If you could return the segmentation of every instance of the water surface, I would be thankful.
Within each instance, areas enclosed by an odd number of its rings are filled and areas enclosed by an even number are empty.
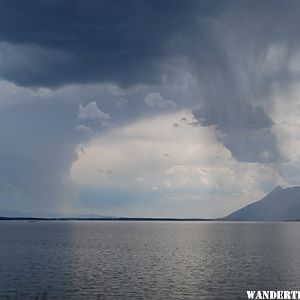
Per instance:
[[[245,290],[275,289],[296,290],[300,289],[300,223],[294,222],[269,223],[225,222],[128,222],[54,221],[48,222],[0,221],[0,299],[246,299]]]

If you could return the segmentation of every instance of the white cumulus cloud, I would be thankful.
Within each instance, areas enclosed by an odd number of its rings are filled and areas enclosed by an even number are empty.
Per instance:
[[[84,106],[81,104],[79,105],[79,109],[78,118],[82,120],[92,120],[98,122],[103,126],[109,125],[108,124],[110,119],[111,119],[109,114],[102,112],[98,107],[96,102],[94,101],[89,103]]]
[[[181,111],[143,119],[127,125],[112,128],[91,139],[83,152],[77,149],[78,160],[73,163],[71,170],[71,176],[73,180],[79,187],[95,190],[99,189],[99,199],[105,197],[100,190],[107,189],[113,190],[120,189],[128,189],[133,192],[141,191],[157,203],[156,212],[161,211],[162,215],[189,215],[219,217],[261,197],[268,191],[281,182],[281,178],[271,166],[255,163],[237,162],[231,154],[218,140],[213,129],[206,127],[197,127],[184,123],[178,127],[172,126],[175,121],[179,122],[183,115],[188,119],[192,118],[192,113],[185,111]],[[172,206],[176,201],[178,208],[178,212],[172,211]],[[139,207],[147,204],[140,200]],[[167,211],[163,212],[161,207],[167,207]],[[108,173],[101,170],[113,170]]]

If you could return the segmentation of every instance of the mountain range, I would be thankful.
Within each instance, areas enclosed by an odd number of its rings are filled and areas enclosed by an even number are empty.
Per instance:
[[[243,207],[228,215],[222,218],[214,219],[188,218],[148,218],[138,217],[134,218],[122,217],[111,217],[92,214],[66,216],[66,215],[49,214],[48,216],[36,217],[31,217],[29,212],[13,210],[0,211],[0,220],[18,219],[63,220],[106,220],[131,221],[129,220],[138,221],[138,220],[147,221],[195,221],[300,221],[300,186],[284,188],[277,186],[274,190],[261,199]]]
[[[281,186],[277,186],[274,190],[260,200],[250,204],[230,214],[222,219],[228,221],[283,221],[300,220],[300,186],[289,187],[287,188],[282,188]]]

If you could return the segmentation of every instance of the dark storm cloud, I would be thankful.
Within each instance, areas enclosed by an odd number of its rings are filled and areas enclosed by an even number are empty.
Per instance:
[[[276,139],[270,130],[271,129],[255,129],[251,130],[239,129],[224,129],[219,137],[220,141],[230,150],[232,154],[237,160],[242,161],[250,162],[273,163],[277,163],[280,159],[280,154],[278,150],[277,143]]]
[[[29,1],[3,0],[0,4],[0,77],[21,86],[55,88],[78,83],[110,82],[125,87],[141,84],[148,85],[147,93],[153,92],[149,85],[157,84],[155,93],[160,93],[159,86],[165,75],[172,77],[177,69],[187,69],[196,79],[198,94],[192,106],[188,99],[184,99],[187,109],[194,109],[195,124],[203,126],[214,126],[217,130],[219,139],[238,161],[271,163],[280,160],[277,142],[272,130],[273,122],[271,115],[272,104],[269,100],[269,93],[275,83],[283,91],[292,82],[299,80],[299,72],[291,72],[288,67],[290,59],[299,49],[300,2],[291,0],[283,1],[267,1],[129,0],[37,0]],[[60,103],[60,93],[56,94],[58,99],[37,103],[37,102],[0,111],[0,194],[9,208],[9,200],[16,206],[42,209],[61,205],[68,182],[70,167],[75,158],[74,147],[84,140],[75,129],[78,125],[78,90],[74,89],[77,103]],[[147,114],[143,100],[145,95],[132,95],[126,99],[124,106],[113,114],[109,109],[111,102],[101,100],[98,91],[89,99],[81,99],[86,104],[96,100],[100,109],[112,116],[112,123]],[[8,198],[8,191],[17,196]],[[174,100],[171,95],[163,98]],[[173,127],[179,127],[180,123],[174,123]],[[26,200],[22,205],[17,201]]]
[[[38,86],[59,86],[69,83],[104,81],[115,82],[122,85],[135,84],[139,82],[159,82],[161,78],[160,70],[166,66],[163,60],[171,55],[176,55],[181,50],[173,46],[173,41],[183,36],[194,26],[195,16],[215,14],[225,4],[211,5],[209,1],[198,2],[194,0],[184,1],[177,0],[165,1],[108,0],[102,1],[93,0],[89,1],[78,0],[74,1],[57,1],[37,0],[26,2],[13,0],[0,2],[0,40],[12,44],[12,53],[6,51],[2,56],[6,58],[2,67],[2,76],[21,85]]]
[[[300,3],[295,1],[277,2],[270,6],[268,2],[242,1],[212,21],[199,40],[193,40],[193,45],[188,51],[191,68],[198,79],[199,89],[199,108],[194,110],[194,116],[199,124],[203,126],[215,126],[219,133],[219,138],[237,160],[251,162],[277,162],[281,159],[276,139],[272,130],[273,122],[269,114],[272,104],[269,100],[271,91],[274,86],[283,90],[288,88],[293,81],[298,78],[298,74],[292,74],[289,69],[289,60],[299,49],[299,38],[295,30],[299,25],[299,20],[297,16],[300,10]]]
[[[227,101],[217,98],[215,101],[205,102],[202,107],[194,111],[194,118],[199,121],[191,125],[211,126],[215,126],[219,133],[218,136],[219,139],[238,161],[254,162],[271,163],[276,163],[280,158],[280,154],[278,150],[276,138],[275,137],[271,130],[273,123],[261,107],[252,105],[250,103],[239,101],[241,102],[234,103],[234,101]]]
[[[300,3],[294,0],[272,3],[257,1],[210,1],[182,0],[160,1],[134,0],[124,1],[120,0],[62,1],[36,0],[28,2],[17,0],[7,0],[0,3],[1,72],[3,77],[20,85],[37,86],[59,86],[71,83],[109,81],[122,85],[159,82],[163,74],[170,72],[175,57],[185,57],[190,63],[190,67],[199,78],[201,88],[208,90],[207,97],[225,94],[226,101],[236,102],[236,97],[240,97],[247,92],[252,96],[269,85],[270,79],[250,68],[263,60],[271,43],[289,43],[288,54],[299,44],[297,28],[300,22],[298,16]],[[250,84],[243,83],[243,72],[249,73],[246,79]],[[276,75],[280,78],[281,73]]]
[[[261,135],[251,131],[261,128],[271,128],[272,120],[266,111],[267,103],[265,99],[273,82],[280,81],[283,87],[287,84],[286,78],[291,78],[286,69],[286,64],[270,75],[260,68],[266,59],[270,45],[287,44],[287,55],[291,55],[298,46],[298,13],[300,4],[295,1],[276,2],[271,5],[265,2],[243,1],[186,1],[174,0],[166,2],[160,1],[119,1],[54,1],[38,0],[28,2],[14,1],[1,1],[0,6],[1,73],[4,78],[20,85],[37,86],[59,86],[72,83],[85,83],[107,81],[126,86],[141,83],[151,84],[160,82],[165,74],[172,76],[172,65],[177,64],[176,58],[186,58],[192,73],[197,77],[200,90],[199,101],[202,107],[195,111],[195,117],[203,126],[216,125],[219,131],[227,137],[224,144],[240,160],[248,161],[249,155],[246,148],[243,159],[239,138],[242,134],[229,129],[235,128],[245,130],[245,134],[250,136],[254,143],[265,145],[261,152],[274,152],[272,157],[276,156],[276,141],[271,131],[262,135],[267,137],[262,144]],[[263,161],[260,151],[257,155],[257,161]],[[251,161],[255,159],[255,155],[251,154]]]
[[[195,118],[199,120],[203,126],[215,125],[219,128],[226,129],[232,129],[236,128],[245,129],[256,129],[267,128],[272,125],[272,120],[267,116],[262,108],[258,106],[254,106],[246,102],[239,102],[235,103],[231,100],[219,99],[213,102],[207,102],[199,109],[194,111]]]

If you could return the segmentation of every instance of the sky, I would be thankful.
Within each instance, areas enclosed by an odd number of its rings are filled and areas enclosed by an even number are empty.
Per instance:
[[[278,1],[134,0],[34,0],[30,1],[4,0],[0,2],[0,212],[19,212],[30,216],[83,215],[146,217],[221,217],[262,197],[278,185],[287,186],[300,185],[300,47],[299,26],[300,2],[295,0]]]

